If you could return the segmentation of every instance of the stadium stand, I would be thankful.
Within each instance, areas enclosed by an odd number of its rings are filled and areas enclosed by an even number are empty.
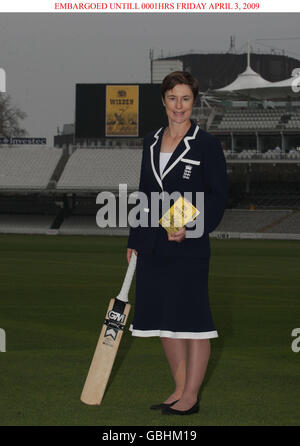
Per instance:
[[[226,211],[222,220],[216,231],[233,232],[264,232],[265,228],[275,224],[284,217],[288,217],[293,212],[289,210],[280,210],[276,211],[260,210],[253,211],[249,210],[226,210]]]
[[[261,130],[268,129],[272,130],[276,129],[295,128],[300,128],[300,111],[296,108],[288,113],[286,108],[282,108],[266,110],[238,109],[228,108],[223,115],[217,114],[209,127],[209,130]]]
[[[63,151],[60,149],[36,148],[29,148],[25,149],[21,148],[4,148],[0,150],[0,189],[10,190],[11,189],[15,190],[18,189],[24,190],[43,189],[47,188],[63,155]]]
[[[291,212],[288,218],[284,219],[276,224],[273,224],[268,227],[265,232],[270,233],[280,233],[291,234],[295,234],[299,233],[300,229],[300,212],[298,211],[295,211]]]
[[[255,209],[275,210],[290,209],[300,209],[300,188],[299,183],[279,182],[264,182],[262,181],[259,183],[252,182],[249,194],[244,194],[241,199],[235,206],[241,209],[245,208],[249,209],[250,202],[254,205]]]
[[[100,191],[117,192],[120,184],[126,184],[128,193],[137,190],[141,163],[142,147],[136,143],[131,145],[124,142],[108,140],[100,147],[98,141],[93,141],[89,146],[77,141],[69,147],[62,148],[12,147],[0,148],[0,233],[76,234],[97,235],[128,235],[129,228],[98,228],[96,221],[96,214],[101,205],[96,203],[96,198]],[[215,129],[217,136],[223,136],[230,183],[230,196],[223,220],[212,236],[235,234],[254,234],[267,237],[300,238],[300,183],[299,178],[300,156],[300,109],[295,107],[278,107],[270,109],[223,107],[222,114],[214,112],[209,121],[208,131]],[[262,140],[257,143],[256,134],[268,135],[266,145]],[[235,144],[231,144],[233,134],[246,136],[245,141],[237,137]],[[281,138],[281,130],[285,130],[285,137]],[[280,149],[281,141],[286,150]]]
[[[129,228],[98,228],[96,221],[96,216],[86,216],[72,215],[64,220],[59,230],[60,234],[97,235],[121,235],[128,236],[129,232]]]
[[[221,223],[211,235],[214,237],[221,233],[227,234],[232,233],[247,234],[251,233],[270,234],[274,233],[293,234],[298,234],[300,239],[299,231],[300,229],[300,212],[289,210],[276,211],[260,210],[253,211],[249,210],[227,209]],[[83,216],[73,215],[65,219],[59,230],[59,234],[88,235],[109,235],[114,236],[119,235],[128,236],[129,232],[129,228],[99,228],[96,223],[96,216]]]
[[[127,184],[128,190],[132,189],[136,190],[138,181],[137,179],[140,168],[142,151],[138,149],[77,149],[70,157],[60,178],[57,184],[57,190],[114,190],[118,190],[119,184]]]
[[[13,148],[0,150],[0,233],[70,234],[101,235],[128,235],[129,228],[98,228],[95,215],[100,207],[96,202],[97,194],[101,191],[117,191],[120,183],[128,184],[128,191],[137,190],[142,150],[138,149],[92,149],[88,148],[75,150],[71,155],[67,156],[59,149],[31,149]],[[236,196],[236,201],[232,203],[235,209],[227,209],[221,223],[211,237],[231,233],[250,234],[263,234],[273,236],[299,236],[300,232],[300,197],[299,182],[295,181],[298,172],[294,166],[294,174],[286,172],[286,177],[290,178],[294,175],[294,181],[290,183],[284,179],[280,182],[267,180],[263,169],[259,183],[251,179],[249,191],[245,193],[245,183],[232,183],[232,196]],[[251,159],[257,155],[255,150],[247,150],[235,155],[235,159]],[[267,174],[276,179],[276,169],[272,168]],[[228,160],[233,156],[232,151],[224,151]],[[249,211],[249,203],[254,203],[255,211]],[[252,171],[254,177],[259,173]]]
[[[53,220],[52,216],[35,215],[31,215],[21,214],[17,215],[1,214],[0,217],[0,233],[25,234],[45,234],[50,228]]]

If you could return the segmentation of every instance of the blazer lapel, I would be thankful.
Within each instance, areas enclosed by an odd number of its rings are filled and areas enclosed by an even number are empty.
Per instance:
[[[163,131],[164,127],[162,127],[154,134],[155,141],[151,144],[150,148],[150,152],[151,166],[153,173],[161,189],[163,190],[162,181],[161,181],[159,165],[160,150],[162,138]]]
[[[164,133],[165,126],[161,127],[154,135],[154,142],[150,145],[151,159],[151,167],[156,180],[163,191],[163,187],[162,180],[176,165],[185,155],[190,149],[189,141],[195,139],[198,131],[199,127],[195,122],[191,120],[191,125],[185,136],[183,138],[179,143],[172,154],[161,176],[160,173],[160,169],[159,165],[160,151],[163,133]]]
[[[197,126],[194,121],[191,121],[191,125],[187,133],[186,134],[175,149],[170,158],[163,172],[161,179],[163,179],[177,164],[186,154],[190,149],[189,141],[195,139],[199,128],[198,124]]]

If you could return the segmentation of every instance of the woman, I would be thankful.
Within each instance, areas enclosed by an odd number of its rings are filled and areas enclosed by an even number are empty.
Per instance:
[[[217,138],[202,130],[190,117],[198,92],[198,82],[188,72],[173,72],[164,79],[161,88],[161,96],[168,120],[168,125],[148,134],[144,140],[139,190],[147,195],[150,208],[143,209],[148,217],[149,227],[131,228],[128,241],[127,258],[129,262],[133,249],[137,255],[136,278],[136,297],[134,317],[130,328],[133,336],[159,336],[175,382],[174,392],[161,403],[151,406],[152,409],[162,409],[163,413],[170,414],[185,415],[197,412],[199,408],[198,393],[205,374],[210,354],[210,339],[218,336],[210,310],[208,294],[208,277],[210,253],[209,235],[220,223],[226,205],[227,187],[226,164],[221,145]],[[192,202],[196,205],[195,192],[204,192],[204,234],[197,238],[187,237],[186,227],[171,235],[161,226],[151,228],[151,192],[171,192],[177,191],[183,195],[186,191],[193,194]]]

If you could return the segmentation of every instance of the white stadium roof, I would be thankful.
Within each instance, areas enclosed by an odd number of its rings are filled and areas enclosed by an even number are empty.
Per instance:
[[[261,76],[250,67],[250,53],[248,53],[248,61],[246,70],[242,73],[238,75],[236,79],[231,83],[223,88],[212,90],[210,91],[224,97],[232,96],[241,96],[256,99],[272,99],[295,98],[300,97],[299,92],[297,92],[295,87],[300,90],[300,69],[295,69],[290,78],[276,82],[272,82],[268,81]]]
[[[235,81],[223,88],[214,90],[216,92],[221,92],[219,93],[226,92],[224,93],[230,92],[234,92],[241,91],[245,93],[254,89],[261,88],[265,88],[271,86],[273,82],[270,82],[264,79],[249,66],[248,66],[244,72],[238,75]]]

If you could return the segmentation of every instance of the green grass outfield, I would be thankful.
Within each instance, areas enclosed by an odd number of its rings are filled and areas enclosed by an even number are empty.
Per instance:
[[[300,398],[299,373],[300,354],[292,351],[292,330],[300,326],[300,309],[299,305],[300,277],[299,273],[300,241],[212,240],[212,256],[210,282],[210,301],[219,338],[211,340],[212,352],[201,394],[199,414],[183,417],[167,416],[149,409],[149,405],[163,401],[173,390],[173,382],[158,338],[132,338],[127,325],[104,399],[101,406],[85,406],[79,399],[109,301],[118,294],[127,266],[125,253],[127,238],[121,237],[0,235],[0,278],[1,287],[0,308],[0,327],[5,329],[7,339],[6,352],[0,354],[0,425],[87,425],[112,426],[292,425],[299,425],[299,402]],[[130,293],[130,302],[134,304],[134,285]],[[134,315],[132,308],[129,319]]]

